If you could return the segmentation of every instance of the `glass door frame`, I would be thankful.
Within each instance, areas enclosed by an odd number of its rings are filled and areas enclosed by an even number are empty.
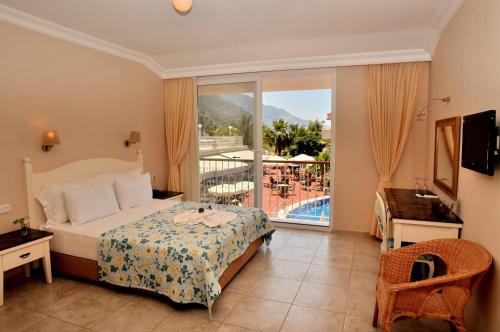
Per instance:
[[[254,125],[254,173],[254,207],[262,207],[262,201],[263,170],[262,157],[263,152],[262,145],[262,82],[260,74],[237,74],[235,75],[208,76],[206,77],[197,77],[195,85],[196,96],[195,100],[198,101],[198,87],[200,86],[224,84],[251,83],[255,83],[255,102]],[[198,108],[196,103],[195,111],[196,115],[196,128],[198,128]],[[199,163],[199,155],[197,161]]]
[[[209,85],[233,83],[248,83],[255,82],[256,86],[256,104],[254,126],[254,142],[255,182],[255,192],[254,207],[262,208],[263,199],[262,195],[263,183],[263,168],[262,157],[264,152],[262,146],[262,125],[263,121],[262,112],[262,79],[266,75],[277,71],[271,71],[269,72],[264,72],[241,74],[235,74],[212,76],[197,77],[195,84],[195,97],[196,128],[198,128],[198,110],[197,106],[198,92],[198,85]],[[331,122],[331,129],[330,174],[330,193],[331,207],[329,223],[328,227],[321,227],[309,225],[282,223],[276,223],[279,227],[286,228],[310,230],[329,232],[334,231],[334,217],[336,209],[335,192],[335,184],[336,132],[336,93],[337,89],[336,68],[304,69],[292,69],[279,72],[285,75],[293,75],[298,71],[324,73],[329,73],[331,76],[331,110],[330,114]],[[199,154],[197,160],[199,163]],[[199,134],[196,134],[197,139]]]

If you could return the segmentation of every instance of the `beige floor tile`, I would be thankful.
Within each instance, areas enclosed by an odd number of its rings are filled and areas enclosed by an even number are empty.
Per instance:
[[[344,319],[344,315],[332,312],[292,305],[292,306],[282,327],[281,331],[288,332],[321,331],[327,332],[342,331]]]
[[[264,254],[268,255],[272,258],[274,258],[279,252],[284,245],[284,243],[282,244],[278,244],[272,241],[274,241],[273,239],[269,245],[264,244],[260,247],[259,252],[261,252]]]
[[[293,234],[287,233],[283,233],[282,231],[278,230],[273,233],[271,243],[273,243],[279,245],[285,245],[287,241],[290,237]]]
[[[243,295],[236,293],[230,292],[224,289],[221,294],[217,299],[214,304],[212,308],[212,316],[214,320],[221,322],[225,319],[243,297]]]
[[[44,319],[26,329],[22,332],[28,331],[45,332],[55,332],[53,331],[62,332],[79,332],[92,331],[90,330],[68,322],[66,322],[52,317],[48,317]]]
[[[312,263],[318,265],[334,266],[341,267],[350,268],[352,264],[353,258],[353,254],[349,252],[340,251],[334,250],[318,250],[316,253]]]
[[[106,291],[101,292],[93,290],[87,290],[86,296],[82,297],[58,311],[52,316],[81,326],[89,327],[93,327],[114,313],[119,309],[129,304],[131,300],[105,292]]]
[[[375,272],[356,270],[352,270],[349,288],[352,289],[364,291],[371,292],[375,293],[378,275],[379,274]]]
[[[59,278],[54,280],[52,284],[44,284],[35,288],[21,296],[16,297],[12,297],[6,300],[6,303],[11,305],[18,306],[31,311],[35,311],[43,314],[50,315],[54,313],[80,298],[84,296],[86,287],[86,285],[72,280]]]
[[[5,280],[4,289],[4,303],[6,303],[8,299],[15,297],[21,297],[37,289],[47,287],[47,283],[45,281],[45,277],[39,274],[35,274],[28,278],[20,277],[16,277]],[[56,283],[60,278],[53,277],[53,283]]]
[[[280,252],[276,256],[277,259],[288,260],[298,262],[307,263],[311,263],[314,257],[316,250],[312,249],[291,247],[289,246],[284,246]]]
[[[318,249],[321,250],[329,250],[342,251],[352,253],[354,252],[355,244],[355,240],[347,239],[341,239],[329,237],[322,239]]]
[[[121,308],[96,325],[93,329],[97,331],[150,331],[161,322],[174,310],[170,305],[158,298],[148,297],[144,297]]]
[[[348,268],[334,266],[330,266],[318,265],[312,264],[306,274],[304,281],[311,283],[342,287],[348,287],[351,274],[351,270]]]
[[[258,330],[251,329],[247,328],[241,327],[236,326],[223,323],[219,327],[216,331],[219,332],[257,332]]]
[[[369,239],[359,240],[356,241],[355,249],[355,253],[358,254],[367,255],[376,257],[380,257],[381,253],[381,241],[374,238],[370,239],[369,237]]]
[[[246,263],[245,267],[248,269],[253,269],[251,270],[260,269],[264,269],[268,268],[273,258],[271,251],[259,251]]]
[[[241,294],[247,294],[253,285],[260,277],[264,275],[265,271],[264,269],[257,269],[244,267],[230,282],[225,288],[226,291],[235,292]]]
[[[302,281],[309,267],[310,264],[277,259],[274,259],[268,269],[263,271],[264,276],[265,275],[284,278],[297,280]]]
[[[235,308],[226,319],[224,323],[242,327],[264,331],[279,331],[290,307],[290,304],[262,299],[249,297],[241,300]]]
[[[169,314],[167,318],[156,327],[153,331],[164,332],[184,332],[188,331],[193,332],[215,332],[221,323],[214,320],[210,320],[208,310],[204,308],[190,308],[188,309],[176,310]]]
[[[264,276],[257,281],[253,286],[249,292],[250,296],[283,302],[292,303],[299,289],[301,282],[296,280],[282,278],[270,277]]]
[[[321,238],[306,236],[302,235],[294,234],[287,240],[286,245],[287,246],[302,248],[312,249],[316,250],[321,242]]]
[[[47,316],[34,312],[17,307],[7,305],[3,305],[5,306],[0,307],[0,331],[18,331],[29,328],[43,319],[47,317]]]
[[[378,273],[380,261],[380,257],[371,256],[363,254],[356,254],[355,252],[352,267],[354,269],[367,271],[376,272]]]
[[[380,331],[376,328],[372,327],[371,322],[371,320],[366,318],[367,317],[360,317],[356,316],[346,315],[344,323],[344,332],[373,332]]]
[[[369,292],[351,289],[350,288],[348,295],[348,301],[347,305],[346,314],[351,315],[357,316],[369,319],[373,316],[373,312],[375,303],[375,295],[373,292]]]
[[[345,288],[303,282],[295,299],[294,304],[305,306],[313,308],[331,311],[339,313],[345,313],[347,298],[347,289]]]

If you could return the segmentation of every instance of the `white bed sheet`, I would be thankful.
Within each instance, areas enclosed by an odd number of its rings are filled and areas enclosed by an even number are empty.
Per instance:
[[[50,242],[51,251],[79,257],[97,261],[97,243],[99,236],[103,233],[116,227],[134,222],[152,213],[169,207],[179,203],[181,201],[171,200],[161,200],[153,199],[150,203],[123,211],[91,222],[75,226],[72,226],[69,222],[63,224],[51,225],[43,224],[40,228],[54,233],[53,239]]]

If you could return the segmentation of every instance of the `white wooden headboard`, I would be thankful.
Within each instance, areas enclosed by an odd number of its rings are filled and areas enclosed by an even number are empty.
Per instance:
[[[59,185],[72,182],[81,181],[97,175],[109,173],[121,173],[133,170],[139,168],[143,171],[143,160],[142,151],[138,149],[136,161],[131,162],[117,159],[106,158],[98,159],[90,159],[82,160],[70,163],[49,171],[37,173],[33,173],[31,161],[28,157],[23,159],[27,199],[27,206],[32,228],[37,228],[46,221],[45,215],[41,205],[36,198],[37,194],[46,186],[51,185]]]

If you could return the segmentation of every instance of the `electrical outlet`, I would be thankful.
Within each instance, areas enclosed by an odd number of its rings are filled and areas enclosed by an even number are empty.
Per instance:
[[[11,205],[9,204],[1,204],[0,207],[0,214],[4,214],[12,212],[11,211]]]

